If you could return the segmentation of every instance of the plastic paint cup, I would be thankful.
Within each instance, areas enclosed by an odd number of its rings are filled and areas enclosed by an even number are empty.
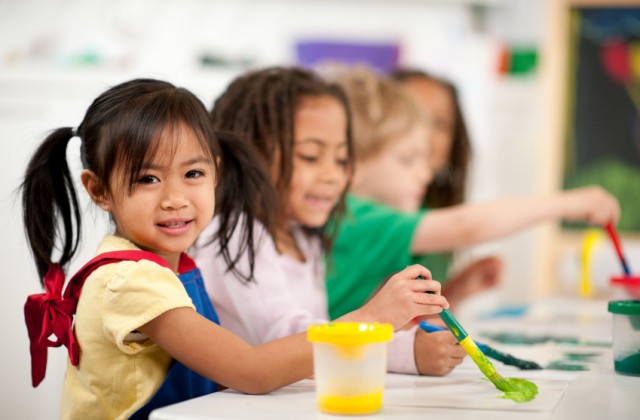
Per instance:
[[[640,376],[640,300],[620,300],[618,301],[610,301],[608,305],[608,311],[613,314],[613,345],[614,367],[616,372],[627,375]]]
[[[331,414],[368,414],[377,412],[382,408],[384,384],[386,375],[387,343],[392,338],[393,332],[392,325],[375,323],[343,323],[339,322],[309,326],[307,338],[313,345],[317,404],[320,411]]]
[[[611,294],[611,300],[640,300],[640,276],[615,276],[610,278]]]

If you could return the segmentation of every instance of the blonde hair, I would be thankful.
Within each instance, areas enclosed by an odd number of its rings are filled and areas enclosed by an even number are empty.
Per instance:
[[[347,94],[353,120],[354,153],[357,160],[365,160],[377,154],[387,146],[393,140],[408,133],[417,124],[423,124],[429,128],[430,120],[426,112],[406,91],[399,83],[386,76],[378,74],[365,67],[354,67],[349,69],[343,68],[337,71],[333,69],[331,76],[342,86]]]

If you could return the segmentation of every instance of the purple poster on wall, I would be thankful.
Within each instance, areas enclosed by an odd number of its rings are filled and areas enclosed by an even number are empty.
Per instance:
[[[381,72],[388,72],[394,69],[398,66],[400,53],[400,48],[398,44],[394,42],[373,42],[369,43],[357,42],[312,40],[298,41],[295,47],[297,64],[304,67],[313,68],[328,62],[338,62],[351,65],[355,65],[360,64],[369,66]]]

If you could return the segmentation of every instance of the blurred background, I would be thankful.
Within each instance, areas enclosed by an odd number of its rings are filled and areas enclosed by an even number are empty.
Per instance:
[[[623,201],[623,219],[619,225],[631,267],[640,265],[640,206],[640,126],[637,121],[640,96],[640,2],[628,0],[309,0],[0,0],[0,137],[4,150],[0,155],[2,176],[0,204],[1,253],[5,274],[0,308],[3,332],[8,341],[2,356],[1,412],[3,418],[56,419],[66,358],[65,350],[50,350],[47,378],[36,390],[31,387],[28,342],[21,309],[28,294],[41,291],[22,231],[20,197],[15,194],[30,155],[49,129],[78,125],[91,101],[108,87],[135,77],[161,78],[190,89],[209,107],[233,77],[249,69],[272,65],[311,65],[332,53],[351,62],[372,61],[383,70],[399,66],[416,67],[450,79],[458,86],[473,146],[473,165],[470,179],[469,202],[506,196],[550,192],[560,188],[593,183],[604,185]],[[542,296],[579,293],[579,284],[586,269],[594,284],[593,295],[607,294],[608,280],[621,269],[605,236],[589,248],[590,264],[583,264],[585,227],[543,224],[508,238],[458,252],[457,259],[462,262],[497,252],[506,260],[505,282],[499,289],[473,299],[466,307],[470,313],[520,305]],[[84,201],[87,217],[81,253],[71,271],[93,254],[95,246],[108,228],[108,221]],[[78,155],[78,143],[70,144],[69,153]]]

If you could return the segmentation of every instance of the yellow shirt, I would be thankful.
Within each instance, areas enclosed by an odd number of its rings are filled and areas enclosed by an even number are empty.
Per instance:
[[[61,419],[125,419],[134,413],[150,399],[164,381],[172,359],[170,355],[141,334],[133,331],[169,310],[179,307],[195,307],[177,276],[170,270],[147,260],[137,262],[127,261],[100,266],[85,281],[78,304],[74,327],[80,350],[80,361],[77,367],[68,362],[63,388]],[[113,251],[139,249],[127,239],[107,235],[99,246],[97,254]]]

